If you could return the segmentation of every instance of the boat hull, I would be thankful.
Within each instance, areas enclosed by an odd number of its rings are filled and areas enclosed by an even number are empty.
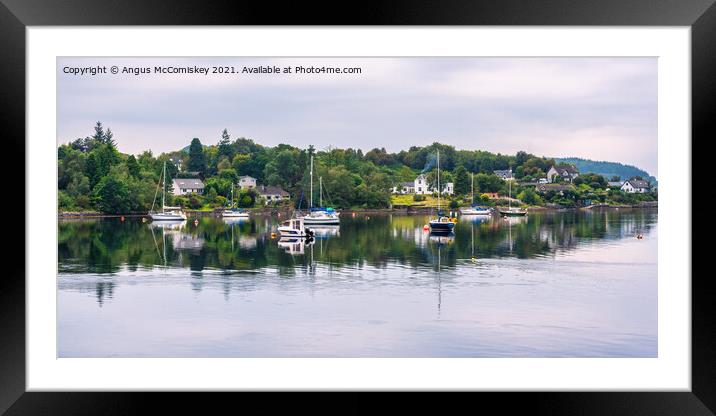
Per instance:
[[[454,228],[455,224],[452,222],[432,222],[432,220],[429,224],[430,232],[436,234],[448,234],[452,232]]]
[[[157,213],[153,213],[155,214],[150,214],[151,219],[154,221],[185,221],[187,218],[185,214],[173,214]]]
[[[473,209],[470,208],[466,209],[461,209],[460,212],[461,215],[477,215],[488,216],[492,214],[493,213],[489,210],[485,210]]]
[[[249,214],[247,213],[222,213],[222,217],[227,218],[243,218],[247,219],[249,218]]]
[[[523,211],[518,212],[512,211],[500,211],[500,214],[503,216],[512,216],[510,217],[519,216],[526,216],[527,214],[527,212],[526,211],[522,212]]]
[[[308,216],[303,218],[304,224],[311,225],[339,225],[340,223],[340,219],[338,218],[312,218]]]

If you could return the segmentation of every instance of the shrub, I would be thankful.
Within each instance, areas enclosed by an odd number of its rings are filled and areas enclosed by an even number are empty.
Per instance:
[[[426,199],[425,195],[418,194],[414,194],[416,195],[413,195],[413,201],[416,202],[421,202],[426,200]]]

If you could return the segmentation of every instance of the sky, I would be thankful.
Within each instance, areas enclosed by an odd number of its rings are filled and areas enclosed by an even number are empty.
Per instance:
[[[305,148],[312,144],[318,149],[353,147],[367,151],[378,146],[394,152],[439,141],[463,149],[515,154],[519,150],[547,157],[579,157],[634,165],[657,177],[657,58],[231,58],[92,58],[57,58],[57,144],[92,135],[97,120],[112,130],[120,152],[137,154],[150,148],[155,154],[184,148],[196,136],[205,144],[216,144],[225,127],[232,138],[245,137],[268,147],[283,143]],[[295,67],[361,68],[360,74],[295,73]],[[156,73],[155,67],[194,68],[208,67],[210,74]],[[241,73],[243,67],[291,67],[292,73]],[[73,68],[85,68],[106,66],[107,74],[72,73]],[[233,67],[237,73],[212,74],[213,66]],[[147,68],[150,73],[121,73],[124,68]],[[117,66],[119,73],[111,74],[111,66]]]

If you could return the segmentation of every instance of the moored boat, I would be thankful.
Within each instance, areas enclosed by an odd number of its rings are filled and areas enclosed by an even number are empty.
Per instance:
[[[156,192],[155,195],[155,199],[153,202],[152,207],[148,214],[153,221],[185,221],[187,218],[186,214],[182,211],[181,207],[176,207],[166,206],[165,202],[166,184],[166,162],[165,160],[162,173],[163,181],[160,180],[158,187],[162,184],[162,211],[154,211],[154,205],[156,201]]]
[[[508,204],[508,210],[500,209],[499,211],[502,216],[523,216],[527,215],[527,211],[524,209],[511,207],[511,182],[512,181],[508,180],[509,191]]]
[[[310,176],[310,188],[309,213],[303,217],[305,224],[314,225],[339,225],[340,223],[339,213],[332,208],[323,206],[323,192],[322,177],[319,177],[319,207],[313,207],[313,156],[311,157]]]
[[[474,203],[474,174],[471,174],[471,199],[472,205],[468,208],[460,208],[459,212],[462,215],[492,215],[492,208],[488,207],[481,206]]]
[[[244,211],[244,210],[233,207],[233,198],[234,186],[232,182],[231,189],[231,197],[230,201],[229,208],[225,209],[221,212],[221,216],[225,218],[248,219],[249,217],[249,213]]]
[[[287,220],[283,222],[281,226],[278,227],[278,231],[281,237],[289,237],[308,238],[312,238],[314,234],[312,230],[305,226],[303,217],[295,217]]]
[[[455,223],[452,218],[445,216],[440,208],[440,197],[441,193],[440,182],[440,174],[439,151],[437,153],[437,178],[438,200],[438,210],[437,217],[429,221],[430,232],[434,234],[448,234],[452,232],[455,226]]]

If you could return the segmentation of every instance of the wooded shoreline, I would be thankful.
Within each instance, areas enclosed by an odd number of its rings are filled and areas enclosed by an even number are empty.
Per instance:
[[[580,207],[529,207],[525,209],[529,212],[557,212],[596,209],[651,209],[658,208],[658,204],[655,203],[651,204],[625,205],[596,205]],[[388,208],[380,209],[354,209],[338,210],[343,213],[370,214],[401,214],[405,215],[414,214],[429,214],[436,211],[434,207],[409,207]],[[57,218],[133,218],[148,217],[147,213],[106,214],[95,212],[60,212]],[[262,216],[279,214],[290,214],[293,210],[289,208],[250,208],[245,210],[251,214]],[[213,217],[220,216],[220,210],[211,211],[193,210],[185,210],[187,215],[197,217]],[[446,207],[445,212],[458,211],[458,209],[447,209]],[[507,208],[499,206],[495,209]]]

